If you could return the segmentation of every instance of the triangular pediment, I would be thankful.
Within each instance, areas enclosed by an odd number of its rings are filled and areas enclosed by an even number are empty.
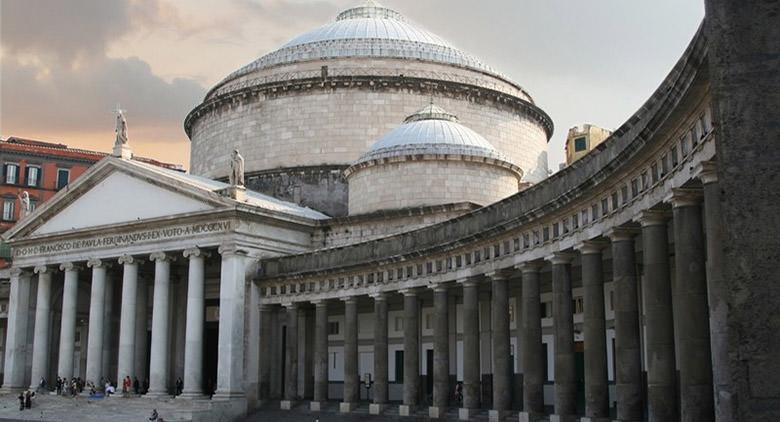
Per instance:
[[[45,222],[32,232],[33,236],[65,231],[83,229],[91,227],[132,222],[168,216],[211,210],[214,206],[171,190],[162,188],[123,172],[113,172]]]

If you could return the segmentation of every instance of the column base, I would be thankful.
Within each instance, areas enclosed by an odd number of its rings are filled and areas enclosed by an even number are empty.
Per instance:
[[[339,405],[339,412],[342,413],[350,413],[356,409],[357,407],[357,403],[351,402],[340,402]]]
[[[320,412],[324,410],[326,402],[314,401],[309,402],[309,407],[310,411],[315,412]]]
[[[399,415],[402,416],[406,417],[411,416],[414,412],[414,406],[410,405],[399,405]]]
[[[488,417],[490,422],[500,422],[502,421],[508,416],[509,412],[504,410],[494,410],[490,409],[488,413]]]
[[[212,396],[212,400],[220,401],[224,401],[236,399],[244,399],[246,396],[243,391],[218,391]]]
[[[172,397],[167,392],[161,391],[149,391],[142,397],[150,399],[156,399]]]
[[[6,394],[17,393],[27,390],[23,387],[19,386],[20,387],[14,386],[2,386],[0,389],[0,394]]]
[[[428,408],[428,412],[429,418],[433,419],[437,419],[445,417],[447,412],[447,408],[440,407],[436,406],[431,406]]]
[[[196,391],[189,392],[185,392],[187,391],[183,392],[178,396],[176,396],[177,399],[192,400],[203,400],[208,399],[208,396],[207,396],[201,392],[194,392]]]
[[[538,422],[544,420],[546,420],[545,415],[541,413],[525,412],[520,412],[519,415],[519,422]]]
[[[295,406],[296,402],[289,400],[282,400],[280,403],[280,409],[283,410],[290,410]]]
[[[383,413],[387,408],[387,404],[379,404],[371,403],[369,406],[369,414],[374,415],[379,415]]]
[[[470,420],[476,416],[479,411],[478,409],[459,408],[458,411],[458,420]]]
[[[561,415],[554,414],[550,415],[550,422],[578,422],[579,420],[577,416],[573,415]]]

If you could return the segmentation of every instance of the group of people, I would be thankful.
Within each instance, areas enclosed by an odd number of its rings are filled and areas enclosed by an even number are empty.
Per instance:
[[[144,394],[148,392],[149,386],[148,380],[144,380],[141,384],[136,376],[132,380],[128,374],[122,381],[122,392],[125,393]]]
[[[27,409],[31,409],[32,405],[32,400],[35,396],[35,392],[29,390],[20,393],[18,397],[20,407],[20,411]]]
[[[79,377],[73,377],[70,381],[64,377],[57,377],[55,386],[57,395],[70,395],[75,396],[83,391],[85,386],[85,382]],[[42,379],[41,383],[45,389],[45,380]]]

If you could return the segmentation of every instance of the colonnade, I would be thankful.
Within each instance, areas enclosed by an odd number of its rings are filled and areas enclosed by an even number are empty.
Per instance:
[[[611,228],[598,237],[545,257],[479,276],[432,284],[434,316],[433,333],[433,394],[426,413],[432,418],[442,417],[453,403],[450,369],[450,319],[455,317],[447,306],[448,296],[460,288],[462,328],[463,399],[459,413],[460,419],[469,419],[481,408],[480,349],[479,291],[490,287],[492,396],[489,412],[490,420],[500,420],[509,415],[512,408],[509,311],[510,286],[521,290],[518,342],[523,377],[521,421],[535,421],[544,416],[544,364],[540,282],[543,269],[551,271],[554,348],[554,401],[550,421],[567,421],[579,418],[589,421],[610,421],[604,274],[611,272],[614,294],[615,417],[620,421],[708,421],[714,418],[707,273],[704,264],[713,260],[718,248],[704,245],[718,224],[702,218],[703,198],[711,215],[719,205],[715,197],[702,198],[700,189],[674,189],[666,206],[640,213],[632,224]],[[420,411],[420,319],[419,288],[371,294],[374,306],[374,396],[369,408],[376,415],[388,406],[387,300],[390,295],[403,295],[403,353],[404,382],[399,414],[408,416]],[[356,295],[340,299],[344,304],[344,394],[340,410],[347,413],[355,408],[359,390]],[[314,395],[311,409],[320,410],[328,398],[327,341],[328,307],[323,299],[315,301],[316,316],[314,350]],[[584,373],[585,407],[578,411],[573,314],[572,261],[579,259],[583,294]],[[287,303],[287,358],[283,407],[290,408],[298,398],[296,323],[302,302]],[[261,357],[261,377],[269,375],[270,354]],[[610,248],[612,271],[603,269],[604,253]],[[670,255],[674,255],[674,278],[670,270]],[[671,226],[673,237],[673,251],[667,234]],[[675,378],[679,370],[679,391]]]
[[[203,360],[205,309],[205,259],[210,253],[197,247],[177,252],[156,252],[146,255],[123,255],[116,259],[90,259],[86,261],[34,266],[30,272],[28,268],[13,268],[12,273],[3,391],[27,389],[25,369],[29,299],[34,276],[38,279],[32,347],[32,365],[29,388],[36,389],[41,378],[48,378],[51,331],[49,320],[52,307],[52,275],[58,270],[63,273],[62,308],[56,375],[68,379],[79,376],[74,370],[79,277],[84,270],[90,272],[89,327],[86,345],[86,383],[94,383],[99,389],[103,380],[116,381],[119,386],[126,376],[149,380],[148,397],[169,396],[169,366],[172,359],[169,341],[173,331],[169,321],[171,289],[171,262],[180,257],[187,260],[186,323],[182,398],[203,398]],[[247,261],[245,252],[234,247],[220,247],[221,263],[218,370],[215,397],[224,398],[242,397],[244,393],[243,355],[244,337],[244,295]],[[154,267],[150,363],[148,369],[139,368],[139,354],[145,347],[137,345],[139,322],[143,320],[142,335],[146,335],[146,283],[139,278],[139,268],[144,262],[147,257]],[[119,311],[119,325],[116,373],[110,373],[110,363],[113,358],[109,331],[114,285],[118,282],[108,268],[118,264],[121,274],[121,305]]]

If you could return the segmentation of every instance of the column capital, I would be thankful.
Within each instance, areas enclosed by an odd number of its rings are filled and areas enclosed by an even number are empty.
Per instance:
[[[718,182],[717,166],[715,161],[711,160],[707,161],[703,161],[696,165],[693,172],[695,176],[699,178],[704,185]]]
[[[206,258],[210,256],[210,253],[203,250],[203,249],[196,247],[192,247],[194,248],[189,248],[184,250],[182,255],[186,258],[196,257],[202,257]]]
[[[515,269],[519,270],[523,273],[538,273],[544,265],[544,261],[538,260],[534,261],[529,261],[518,264],[515,265]]]
[[[501,270],[497,270],[499,271],[493,271],[485,273],[485,277],[488,277],[491,281],[496,280],[506,280],[510,278],[510,275],[505,272]]]
[[[417,289],[411,288],[407,288],[409,289],[403,289],[398,291],[398,293],[402,294],[404,296],[416,296],[419,294],[418,293]]]
[[[27,275],[28,271],[20,267],[12,267],[10,270],[10,275],[13,277],[21,277],[25,275]]]
[[[326,307],[327,305],[327,300],[325,299],[315,299],[317,300],[312,300],[309,302],[316,306],[317,307]]]
[[[566,252],[556,252],[546,257],[544,259],[554,265],[559,264],[570,264],[575,257],[575,254]]]
[[[385,292],[377,292],[369,295],[370,297],[374,299],[374,301],[386,301],[387,299],[388,294]]]
[[[51,273],[53,269],[49,266],[45,265],[39,265],[34,267],[33,272],[36,274],[42,274]]]
[[[150,253],[149,259],[150,261],[157,262],[170,262],[176,259],[175,258],[174,256],[165,252],[156,252],[151,254]]]
[[[668,221],[671,217],[671,213],[667,211],[663,210],[645,210],[635,217],[634,220],[640,223],[642,227],[654,226],[659,225],[666,225]]]
[[[133,265],[131,264],[138,265],[143,264],[143,260],[142,260],[131,255],[123,255],[118,258],[118,263],[124,265]]]
[[[446,292],[449,288],[449,286],[445,283],[432,283],[427,286],[427,287],[435,292]]]
[[[347,303],[357,303],[357,296],[346,296],[348,297],[342,297],[338,299],[341,301]]]
[[[62,271],[78,271],[80,268],[80,266],[71,262],[65,262],[60,265],[59,268]]]
[[[110,266],[110,262],[104,261],[100,259],[94,258],[93,258],[87,261],[87,267],[92,268],[106,268]]]
[[[221,244],[218,249],[218,253],[223,256],[227,256],[238,255],[246,256],[248,252],[238,247],[238,245],[232,244]]]
[[[635,228],[629,227],[614,227],[607,230],[603,235],[609,238],[611,242],[624,241],[632,241],[633,239],[640,231]]]
[[[461,278],[456,280],[456,283],[461,285],[464,287],[475,287],[479,285],[479,281],[473,277],[464,277],[466,278]]]
[[[299,304],[296,302],[289,302],[287,303],[282,303],[281,305],[285,308],[289,310],[295,310],[298,308]]]
[[[703,195],[701,189],[681,188],[673,188],[671,193],[665,198],[665,202],[671,203],[674,208],[699,205],[703,199]]]
[[[609,246],[609,242],[602,240],[587,240],[575,246],[574,249],[580,252],[581,255],[596,254],[600,254],[605,247]]]

